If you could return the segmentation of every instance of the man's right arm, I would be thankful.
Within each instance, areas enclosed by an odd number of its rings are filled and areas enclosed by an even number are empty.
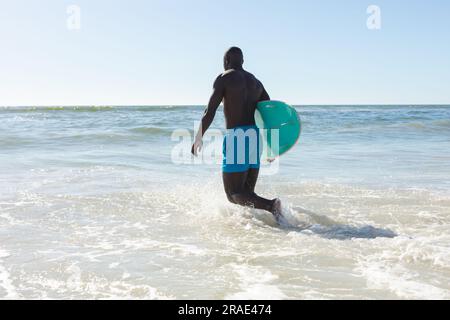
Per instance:
[[[210,126],[215,116],[217,110],[219,106],[223,99],[225,91],[225,86],[223,76],[219,76],[215,81],[213,87],[213,92],[211,96],[207,107],[202,118],[194,143],[191,150],[192,154],[196,156],[202,147],[202,140],[203,136],[207,130]]]
[[[223,76],[219,75],[215,81],[213,87],[213,92],[211,96],[207,107],[205,111],[201,121],[202,121],[200,131],[202,137],[210,126],[215,116],[217,110],[224,97],[225,86]]]

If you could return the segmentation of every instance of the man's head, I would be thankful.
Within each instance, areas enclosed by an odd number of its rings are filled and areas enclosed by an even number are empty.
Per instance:
[[[238,69],[242,68],[243,62],[244,62],[242,50],[240,48],[236,47],[232,47],[226,51],[224,57],[224,68],[225,70],[234,69]]]

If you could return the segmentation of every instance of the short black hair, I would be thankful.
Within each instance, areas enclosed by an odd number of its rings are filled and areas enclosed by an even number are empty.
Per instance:
[[[237,65],[235,64],[242,66],[243,62],[243,53],[241,49],[237,47],[231,47],[226,51],[225,56],[224,58],[229,61],[230,64]]]

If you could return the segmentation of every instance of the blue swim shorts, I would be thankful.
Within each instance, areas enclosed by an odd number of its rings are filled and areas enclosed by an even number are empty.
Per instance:
[[[223,162],[222,166],[223,172],[228,173],[244,172],[250,169],[260,169],[260,160],[262,152],[262,147],[260,144],[261,139],[259,129],[254,125],[249,126],[242,126],[231,129],[228,129],[223,144]]]

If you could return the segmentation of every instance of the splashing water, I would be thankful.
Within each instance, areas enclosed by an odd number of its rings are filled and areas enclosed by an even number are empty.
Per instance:
[[[449,131],[445,121],[450,114],[449,108],[391,107],[320,107],[300,108],[305,129],[301,144],[283,159],[280,172],[274,176],[261,176],[256,192],[268,198],[281,197],[286,224],[280,227],[267,212],[238,207],[227,202],[221,181],[219,167],[215,165],[179,166],[170,163],[171,140],[169,132],[176,127],[166,119],[168,111],[187,129],[201,114],[201,108],[192,107],[154,108],[104,108],[0,110],[0,298],[37,299],[73,298],[80,299],[182,299],[413,299],[450,299],[450,187],[446,178],[450,176]],[[419,122],[424,126],[402,126],[409,121]],[[431,130],[429,125],[439,125],[441,130]]]

